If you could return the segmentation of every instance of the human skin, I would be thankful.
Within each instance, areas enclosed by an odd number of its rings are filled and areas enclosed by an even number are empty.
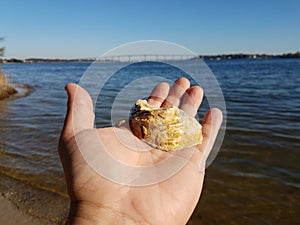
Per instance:
[[[68,107],[64,125],[62,130],[58,148],[65,175],[68,191],[71,201],[70,211],[68,220],[68,224],[99,224],[103,225],[126,224],[163,224],[178,225],[186,224],[195,208],[201,194],[205,170],[204,166],[206,158],[213,145],[222,122],[222,112],[217,109],[211,109],[207,112],[202,121],[202,129],[203,139],[202,143],[190,149],[193,153],[184,166],[177,173],[165,180],[151,185],[141,186],[122,185],[111,181],[100,175],[89,165],[80,152],[77,142],[78,138],[83,141],[88,140],[84,148],[89,150],[94,142],[93,134],[97,134],[104,141],[104,146],[108,146],[105,150],[127,164],[134,166],[154,165],[170,155],[170,153],[154,149],[146,152],[132,151],[122,144],[119,140],[114,129],[119,129],[129,139],[135,138],[131,132],[126,127],[120,128],[94,128],[94,114],[92,101],[88,93],[76,84],[69,84],[65,86],[68,96]],[[199,86],[190,87],[190,82],[184,78],[179,78],[171,88],[165,83],[158,84],[154,89],[148,99],[149,104],[159,107],[168,107],[174,105],[178,106],[190,115],[194,117],[202,101],[203,91]],[[113,169],[108,166],[107,170]]]

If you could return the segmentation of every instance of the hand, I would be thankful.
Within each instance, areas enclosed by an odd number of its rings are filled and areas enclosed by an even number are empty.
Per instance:
[[[153,165],[169,155],[170,153],[154,149],[146,152],[132,151],[122,144],[116,136],[114,129],[116,129],[131,140],[135,139],[131,132],[123,128],[107,128],[95,129],[93,106],[91,99],[87,92],[76,84],[69,84],[65,87],[68,94],[68,108],[65,122],[59,142],[59,151],[71,200],[69,219],[69,224],[173,224],[186,224],[192,213],[199,199],[202,188],[204,176],[204,169],[199,167],[205,160],[212,147],[219,129],[222,122],[222,113],[217,109],[212,109],[207,112],[202,123],[203,140],[202,144],[195,146],[193,154],[184,167],[173,176],[162,182],[152,185],[136,187],[123,185],[112,182],[95,172],[85,160],[79,150],[78,140],[82,141],[81,147],[93,153],[93,144],[100,140],[96,136],[100,137],[109,152],[121,161],[133,166]],[[189,80],[180,77],[170,89],[167,83],[159,83],[152,92],[148,100],[149,104],[159,107],[178,106],[189,114],[195,117],[196,111],[202,102],[203,92],[199,86],[190,87]],[[107,170],[115,169],[108,166]]]

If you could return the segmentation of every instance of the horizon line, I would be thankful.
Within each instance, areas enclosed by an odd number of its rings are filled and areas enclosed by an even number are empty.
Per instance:
[[[295,51],[295,52],[275,53],[245,53],[241,52],[237,53],[222,53],[202,54],[198,54],[195,56],[202,57],[210,57],[239,56],[267,56],[272,57],[270,56],[277,57],[275,56],[295,55],[300,55],[300,51]],[[39,57],[13,57],[15,56],[9,57],[1,56],[0,59],[1,61],[8,60],[16,59],[16,60],[20,59],[21,60],[31,60],[29,59],[36,60],[94,60],[102,57],[103,56],[93,57],[45,57],[47,56]]]

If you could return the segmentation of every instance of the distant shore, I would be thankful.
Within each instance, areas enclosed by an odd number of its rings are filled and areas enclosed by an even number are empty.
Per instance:
[[[222,60],[227,59],[225,60],[232,59],[265,59],[286,58],[300,58],[300,51],[298,51],[294,53],[272,54],[247,54],[243,53],[233,54],[228,54],[206,55],[198,55],[199,58],[206,60]],[[74,59],[52,58],[28,58],[24,59],[12,58],[8,58],[0,59],[0,64],[13,63],[33,63],[54,62],[85,62],[90,63],[94,62],[97,58],[95,57],[93,58],[80,58]]]
[[[228,54],[210,55],[200,55],[198,56],[202,59],[214,60],[231,59],[264,59],[287,58],[300,58],[300,51],[298,51],[294,53],[275,54],[242,54],[244,53],[236,54]]]

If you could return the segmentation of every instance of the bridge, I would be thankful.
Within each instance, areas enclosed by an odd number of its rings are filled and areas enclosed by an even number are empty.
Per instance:
[[[198,57],[196,56],[191,54],[189,55],[180,55],[168,54],[170,55],[164,54],[166,55],[160,54],[146,54],[144,55],[141,54],[137,55],[109,55],[100,57],[95,60],[98,62],[132,62],[151,61],[179,61],[186,60],[195,59]]]

